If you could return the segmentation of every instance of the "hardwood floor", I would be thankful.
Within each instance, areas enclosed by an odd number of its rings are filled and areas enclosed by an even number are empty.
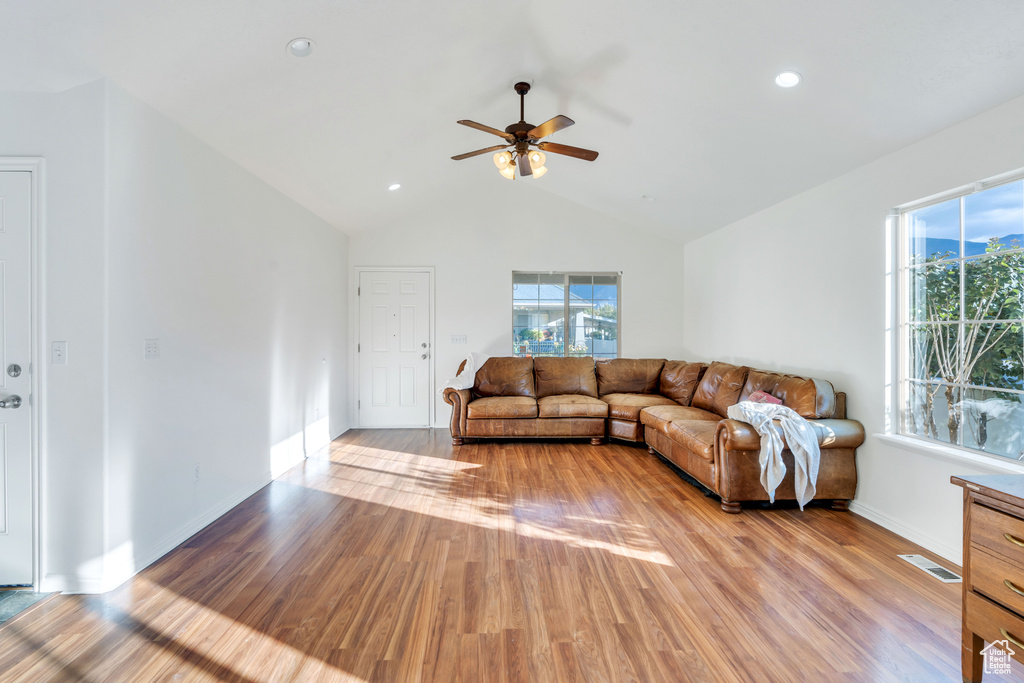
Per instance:
[[[944,585],[894,556],[898,553],[928,553],[856,515],[826,508],[751,510],[730,516],[645,449],[616,444],[593,446],[583,441],[469,444],[454,449],[446,430],[351,431],[331,445],[330,453],[295,468],[115,591],[101,596],[58,596],[0,628],[0,681],[487,681],[960,681],[960,585]]]

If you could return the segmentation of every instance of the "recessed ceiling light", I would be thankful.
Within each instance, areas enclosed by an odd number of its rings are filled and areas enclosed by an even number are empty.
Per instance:
[[[287,48],[288,52],[294,56],[303,57],[310,55],[313,50],[314,43],[311,39],[299,37],[289,41]]]
[[[388,187],[388,190],[393,191],[400,189],[401,185],[402,184],[396,183],[392,184]]]
[[[779,86],[785,88],[791,88],[799,84],[802,80],[802,76],[798,73],[794,71],[784,71],[776,76],[775,83]]]
[[[645,201],[651,202],[655,201],[655,197],[653,195],[645,194],[640,197]]]

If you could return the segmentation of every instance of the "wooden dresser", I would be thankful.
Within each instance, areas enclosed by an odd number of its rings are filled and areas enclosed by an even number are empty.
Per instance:
[[[951,482],[964,488],[963,604],[962,611],[962,672],[964,681],[981,682],[983,674],[983,647],[997,641],[1007,641],[1015,659],[1024,662],[1024,475],[987,475],[977,476],[952,477]]]

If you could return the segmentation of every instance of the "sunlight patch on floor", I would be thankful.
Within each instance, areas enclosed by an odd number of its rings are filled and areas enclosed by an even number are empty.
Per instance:
[[[158,659],[163,656],[167,680],[179,675],[188,680],[213,681],[223,680],[225,674],[252,682],[295,681],[335,681],[347,683],[365,683],[364,679],[349,674],[245,624],[223,615],[217,610],[191,600],[169,589],[139,577],[135,581],[140,584],[139,588],[151,595],[146,601],[146,613],[152,613],[152,602],[166,603],[167,609],[161,611],[158,617],[147,622],[139,616],[141,609],[129,610],[127,621],[135,632],[129,637],[144,651],[139,655]],[[174,654],[179,664],[168,663],[165,650],[181,649]],[[170,645],[159,645],[151,642],[154,636]]]
[[[529,491],[525,497],[512,500],[486,492],[495,485],[484,477],[491,474],[484,465],[360,446],[332,447],[330,465],[297,468],[280,479],[285,482],[356,500],[494,530],[506,531],[526,538],[564,543],[572,547],[603,550],[619,556],[669,566],[676,566],[647,530],[634,524],[625,525],[602,515],[606,508],[615,506],[602,498],[595,498],[592,510],[569,510],[567,506],[579,507],[557,491]]]

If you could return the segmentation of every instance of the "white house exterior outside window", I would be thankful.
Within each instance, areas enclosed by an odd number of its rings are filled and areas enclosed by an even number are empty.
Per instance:
[[[616,273],[542,273],[513,271],[513,307],[512,354],[516,356],[592,356],[596,358],[614,358],[618,356],[620,332],[619,320],[620,276]]]

